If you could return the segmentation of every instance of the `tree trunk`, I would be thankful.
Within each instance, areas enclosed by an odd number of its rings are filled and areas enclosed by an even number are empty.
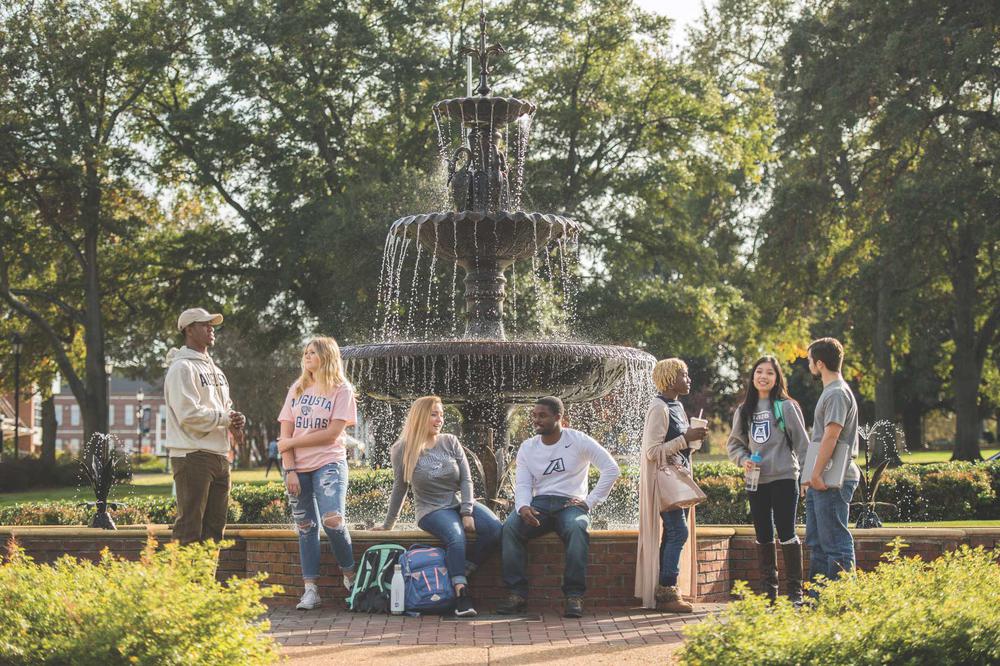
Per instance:
[[[103,318],[101,308],[101,293],[98,257],[98,244],[100,225],[100,189],[96,182],[96,177],[92,175],[87,179],[94,181],[88,188],[81,214],[86,230],[84,240],[84,277],[85,299],[84,315],[85,319],[84,335],[85,349],[85,374],[86,396],[76,396],[81,408],[85,442],[91,438],[95,432],[109,433],[108,412],[108,389],[109,379],[105,371],[105,360]]]
[[[953,357],[952,385],[955,394],[956,434],[952,460],[978,461],[982,459],[979,442],[980,430],[978,396],[982,367],[977,358],[976,350],[977,342],[975,317],[976,289],[976,251],[978,247],[969,231],[961,234],[959,254],[954,264],[951,279],[955,301],[953,322],[955,350]]]
[[[911,451],[918,450],[922,450],[927,448],[923,435],[922,421],[923,411],[923,405],[917,400],[910,400],[904,405],[902,415],[902,426],[904,434],[906,448]]]
[[[56,445],[57,423],[55,411],[54,396],[49,395],[41,404],[42,412],[42,418],[41,422],[42,432],[42,436],[41,459],[44,464],[51,466],[55,466],[56,452]]]
[[[877,376],[875,392],[875,420],[895,423],[896,411],[895,407],[894,376],[891,342],[893,315],[892,309],[891,280],[887,273],[885,258],[880,258],[877,279],[876,309],[873,342],[873,353]],[[872,464],[877,464],[887,457],[884,438],[877,438],[871,451]],[[898,457],[893,453],[893,459]]]

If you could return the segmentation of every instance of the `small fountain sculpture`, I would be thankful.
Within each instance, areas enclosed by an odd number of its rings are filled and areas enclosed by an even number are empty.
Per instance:
[[[481,479],[477,485],[487,498],[500,505],[500,488],[510,466],[513,450],[505,444],[508,419],[515,405],[529,404],[542,395],[557,395],[568,403],[595,401],[615,390],[627,390],[646,398],[650,393],[649,373],[654,359],[645,352],[625,347],[552,340],[508,340],[504,328],[505,273],[518,260],[559,254],[554,263],[563,263],[565,248],[579,237],[580,225],[566,216],[521,210],[526,143],[536,104],[516,98],[490,96],[490,58],[506,52],[498,43],[487,47],[485,15],[480,11],[479,47],[462,50],[479,60],[479,85],[472,96],[440,101],[433,106],[452,210],[403,217],[392,224],[386,242],[379,305],[385,316],[381,342],[343,348],[348,374],[366,400],[367,412],[386,408],[390,414],[382,417],[382,448],[398,434],[402,415],[411,400],[433,392],[458,409],[463,419],[462,441],[474,455]],[[465,329],[459,336],[436,340],[398,338],[402,308],[397,300],[408,250],[415,246],[418,266],[423,252],[430,255],[430,270],[448,260],[464,271]],[[467,145],[450,146],[451,130],[456,124]]]
[[[117,529],[114,520],[108,512],[109,508],[114,510],[125,505],[109,501],[109,494],[119,475],[119,471],[128,476],[128,457],[116,444],[118,439],[113,435],[95,432],[86,445],[80,460],[81,468],[95,495],[95,502],[86,502],[82,505],[94,508],[96,511],[90,522],[89,527],[113,530]]]

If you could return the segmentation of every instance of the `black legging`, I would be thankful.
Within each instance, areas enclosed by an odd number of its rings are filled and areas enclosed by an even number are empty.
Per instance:
[[[799,492],[797,480],[791,479],[782,479],[772,482],[759,484],[757,491],[748,493],[757,542],[761,544],[773,543],[775,527],[782,543],[792,542],[796,535],[795,528]]]

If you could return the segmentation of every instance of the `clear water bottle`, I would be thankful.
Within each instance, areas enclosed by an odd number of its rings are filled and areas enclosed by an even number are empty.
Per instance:
[[[746,474],[745,480],[746,482],[746,490],[749,492],[755,492],[758,487],[760,475],[760,463],[762,462],[762,458],[759,452],[754,452],[749,460],[754,466]]]
[[[394,571],[391,581],[390,600],[390,612],[395,615],[401,615],[405,610],[405,596],[404,581],[400,564],[395,564]]]

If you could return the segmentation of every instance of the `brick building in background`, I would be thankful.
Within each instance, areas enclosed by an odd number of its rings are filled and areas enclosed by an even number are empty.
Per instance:
[[[17,432],[19,442],[17,456],[39,455],[41,444],[41,401],[36,393],[32,391],[32,387],[26,385],[21,387],[21,402],[19,410],[15,410],[13,393],[0,396],[0,458],[6,460],[14,458],[15,412],[19,417],[20,422]]]
[[[164,447],[166,410],[161,386],[141,381],[111,377],[111,397],[109,407],[109,428],[127,450],[138,452],[140,448],[140,425],[142,430],[140,451],[161,456],[167,454]],[[66,384],[55,397],[55,408],[57,424],[56,450],[74,454],[78,453],[83,442],[82,416],[75,398]],[[142,418],[140,419],[140,392],[141,396]]]

